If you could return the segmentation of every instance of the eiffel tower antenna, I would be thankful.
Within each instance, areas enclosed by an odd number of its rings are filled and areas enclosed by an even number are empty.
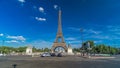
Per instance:
[[[58,23],[58,33],[62,33],[62,29],[61,18],[61,14],[62,12],[59,8],[59,12]]]

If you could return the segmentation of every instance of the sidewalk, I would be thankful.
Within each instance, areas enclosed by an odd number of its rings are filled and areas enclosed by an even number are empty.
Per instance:
[[[113,59],[117,57],[107,56],[84,56],[84,58],[95,59]]]

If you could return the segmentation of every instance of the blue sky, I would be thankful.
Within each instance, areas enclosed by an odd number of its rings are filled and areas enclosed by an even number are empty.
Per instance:
[[[58,17],[58,8],[61,7],[62,13],[62,26],[64,37],[66,41],[67,44],[70,43],[72,47],[80,47],[81,45],[81,37],[80,28],[83,28],[83,37],[84,41],[88,40],[92,40],[97,44],[104,44],[116,47],[120,47],[120,22],[120,1],[118,0],[0,0],[0,45],[2,45],[2,40],[6,40],[4,41],[4,45],[9,46],[14,46],[14,47],[30,45],[40,48],[49,47],[51,47],[55,39],[57,30],[57,26],[58,22],[57,23]]]

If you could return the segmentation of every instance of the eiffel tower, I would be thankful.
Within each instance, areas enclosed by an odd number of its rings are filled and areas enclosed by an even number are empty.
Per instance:
[[[64,39],[62,31],[62,27],[61,18],[61,10],[59,10],[58,21],[58,29],[56,38],[54,43],[53,44],[52,48],[51,49],[52,52],[55,52],[55,50],[57,47],[61,47],[64,48],[65,52],[67,52],[67,47],[65,42]]]

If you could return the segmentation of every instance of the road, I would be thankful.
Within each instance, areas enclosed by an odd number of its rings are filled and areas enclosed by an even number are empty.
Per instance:
[[[60,57],[39,57],[23,56],[6,56],[4,57],[0,57],[0,68],[13,68],[12,64],[13,66],[13,64],[17,64],[16,68],[120,68],[120,56],[116,56],[118,57],[114,59],[92,59],[84,58],[76,56]]]

